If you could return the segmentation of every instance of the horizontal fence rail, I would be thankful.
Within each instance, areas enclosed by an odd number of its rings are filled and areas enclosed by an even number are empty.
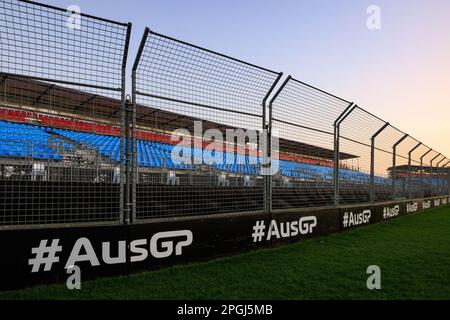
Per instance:
[[[49,226],[79,224],[120,224],[141,223],[150,219],[240,213],[258,213],[281,215],[288,211],[307,208],[325,210],[353,204],[368,204],[445,196],[450,194],[450,161],[447,157],[353,102],[281,73],[146,29],[143,34],[131,72],[131,97],[126,97],[126,67],[132,25],[76,12],[75,7],[68,10],[29,1],[1,0],[0,8],[0,228]]]

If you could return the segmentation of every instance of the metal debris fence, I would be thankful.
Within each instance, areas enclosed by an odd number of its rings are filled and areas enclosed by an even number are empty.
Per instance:
[[[450,159],[354,103],[281,73],[145,29],[131,73],[131,100],[126,97],[126,68],[132,23],[121,23],[85,14],[76,15],[78,25],[72,26],[67,22],[74,12],[30,1],[2,0],[0,4],[0,185],[0,227],[109,223],[133,223],[162,217],[193,216],[240,212],[271,212],[275,210],[326,207],[450,195]],[[244,133],[244,139],[221,139],[231,132]],[[181,164],[173,160],[174,150],[188,157]],[[177,143],[186,139],[191,143],[177,150]],[[262,173],[271,166],[275,168],[271,176]]]

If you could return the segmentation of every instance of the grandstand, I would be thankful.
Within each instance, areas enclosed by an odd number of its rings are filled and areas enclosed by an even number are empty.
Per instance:
[[[101,100],[103,104],[96,103],[95,114],[92,114],[91,105],[83,104],[76,108],[77,114],[70,114],[66,108],[70,104],[67,97],[75,94],[80,101],[88,101],[92,98],[85,93],[40,82],[4,76],[4,82],[7,86],[5,91],[14,93],[21,88],[27,88],[25,96],[21,95],[19,105],[17,94],[6,95],[0,114],[2,131],[14,132],[14,135],[5,135],[3,139],[8,141],[1,150],[2,164],[2,177],[17,180],[72,181],[119,183],[118,168],[120,161],[120,128],[106,124],[113,114],[119,112],[120,103],[104,97],[96,97],[95,101]],[[164,185],[171,184],[197,186],[202,185],[219,186],[220,180],[228,187],[241,188],[261,188],[263,182],[260,175],[260,157],[251,154],[248,148],[243,160],[238,165],[238,157],[222,151],[223,163],[197,166],[186,164],[174,164],[170,157],[175,144],[170,141],[169,131],[162,133],[160,129],[147,127],[151,122],[147,116],[147,121],[138,122],[137,146],[139,173],[138,184]],[[320,195],[320,189],[333,181],[333,169],[330,161],[334,151],[281,139],[281,150],[285,149],[290,152],[280,152],[279,166],[280,170],[273,184],[282,187],[292,187],[306,185],[316,191],[299,198],[304,198],[303,205],[314,206],[318,201],[332,205],[332,197]],[[342,178],[353,182],[368,183],[368,175],[354,170],[342,169]],[[170,118],[173,128],[177,127],[175,114],[158,110],[159,121]],[[299,195],[298,191],[282,199],[283,205]],[[51,90],[53,102],[46,101],[44,95]],[[138,106],[149,114],[156,113],[154,109]],[[17,144],[15,148],[8,147],[15,142],[14,137],[21,139],[21,144]],[[192,155],[202,154],[202,150],[192,149]],[[346,159],[353,158],[348,154],[342,154],[341,158]],[[40,165],[39,170],[33,170],[33,164]],[[227,206],[220,205],[221,211],[228,210]],[[170,175],[175,175],[176,181],[170,180]],[[323,154],[323,158],[313,157],[318,154]],[[20,163],[21,171],[16,169]],[[209,126],[218,126],[209,122]],[[66,172],[59,175],[54,172]],[[41,167],[44,159],[45,166]]]
[[[87,184],[102,184],[105,190],[119,192],[114,185],[120,183],[121,144],[120,127],[110,120],[120,112],[121,102],[113,99],[38,81],[3,74],[4,93],[0,115],[0,130],[2,143],[0,147],[1,179],[8,181],[32,181],[43,188],[54,182],[85,183],[79,188],[85,188]],[[200,157],[201,163],[174,163],[171,156],[177,142],[171,140],[171,132],[180,126],[190,127],[197,119],[154,108],[137,105],[140,114],[136,127],[137,192],[140,196],[136,213],[147,217],[197,214],[260,210],[262,198],[263,178],[261,174],[261,156],[247,146],[234,145],[235,153],[227,152],[225,148],[215,151],[223,161],[219,163],[205,163],[202,157],[204,150],[192,146],[190,152],[192,159]],[[331,206],[334,200],[331,190],[333,185],[333,150],[280,137],[279,170],[273,177],[273,209],[302,207]],[[340,152],[340,178],[343,191],[341,197],[341,204],[369,202],[369,193],[364,187],[370,184],[370,175],[348,165],[347,161],[354,161],[357,156]],[[392,178],[374,176],[378,200],[388,200]],[[64,217],[65,222],[70,221],[69,215],[76,220],[90,219],[79,217],[84,210],[75,206],[74,212],[56,212],[55,217]],[[398,166],[397,179],[406,184],[405,166]],[[206,121],[206,127],[220,128],[224,131],[231,126]],[[41,211],[50,206],[55,210],[51,197]],[[206,187],[211,196],[207,198],[200,197]],[[100,203],[105,202],[106,195],[100,190]],[[73,96],[83,103],[73,106]],[[447,187],[448,181],[440,181],[443,190]],[[202,141],[201,144],[205,149],[210,141]],[[45,220],[54,221],[47,212]],[[422,179],[422,183],[427,181],[426,170]],[[224,197],[224,190],[234,198]],[[36,201],[33,197],[18,200]],[[153,126],[157,120],[165,125]],[[107,200],[117,197],[113,194],[109,194]],[[438,185],[437,179],[433,178],[433,185]]]
[[[8,181],[32,181],[39,185],[43,182],[47,184],[54,182],[118,184],[120,180],[120,128],[108,122],[120,109],[120,102],[98,95],[94,98],[86,93],[41,82],[4,75],[2,77],[6,93],[0,111],[0,129],[2,133],[2,146],[0,150],[1,178]],[[146,215],[158,215],[165,212],[174,212],[176,207],[177,214],[194,214],[258,210],[262,199],[247,200],[264,187],[261,175],[261,157],[246,146],[244,154],[232,153],[221,150],[222,163],[180,164],[173,163],[171,155],[175,146],[170,137],[170,130],[177,128],[177,119],[183,117],[170,112],[139,106],[137,107],[149,114],[157,114],[159,121],[171,122],[172,127],[165,126],[165,130],[150,127],[151,121],[149,116],[145,117],[146,121],[138,121],[137,142],[138,185],[153,197],[152,212],[148,213],[149,208],[146,204]],[[272,183],[282,189],[283,196],[277,201],[279,206],[289,205],[290,199],[303,198],[303,206],[315,206],[318,201],[331,205],[333,199],[320,190],[332,183],[333,177],[332,157],[333,151],[298,142],[281,139],[281,149],[289,150],[279,154],[279,172]],[[342,178],[361,182],[368,181],[367,174],[342,168]],[[216,195],[198,204],[199,197],[192,201],[193,193],[201,194],[205,187],[214,189]],[[95,112],[88,102],[73,107],[70,100],[75,95],[79,101],[95,101]],[[230,191],[236,199],[232,203],[223,198],[223,187]],[[64,216],[66,222],[68,214],[80,219],[79,214],[56,212],[55,216]],[[204,154],[203,150],[192,147],[192,157]],[[218,124],[208,122],[206,126],[217,128]],[[348,154],[341,154],[342,159],[353,158]],[[185,205],[181,206],[181,202],[194,204],[190,207]],[[308,186],[308,190],[301,191],[302,186]],[[325,154],[320,159],[316,154]],[[47,96],[51,92],[52,102]],[[202,145],[207,146],[208,141],[204,141]],[[292,188],[291,193],[285,191]],[[197,119],[191,118],[191,123]]]

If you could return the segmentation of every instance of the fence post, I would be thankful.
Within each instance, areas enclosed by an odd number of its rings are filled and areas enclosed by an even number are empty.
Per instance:
[[[340,137],[340,125],[354,110],[357,106],[352,102],[337,118],[334,123],[334,166],[333,171],[334,193],[334,205],[338,208],[340,201],[339,192],[340,194],[339,185],[339,171]]]
[[[444,195],[444,181],[445,175],[443,171],[443,166],[440,166],[438,170],[439,172],[439,195]],[[442,159],[445,160],[445,159],[446,158]]]
[[[128,134],[127,117],[127,112],[128,106],[130,102],[126,95],[126,74],[128,53],[131,34],[132,24],[128,23],[126,36],[125,43],[124,54],[122,62],[121,87],[121,99],[122,103],[121,116],[120,145],[120,217],[120,223],[127,224],[129,223],[129,217],[128,212],[126,206],[128,194],[127,187],[128,173],[126,169],[126,155],[125,148],[126,144],[124,140],[127,139]]]
[[[449,195],[450,197],[450,168],[447,168],[447,195]]]
[[[122,103],[121,118],[120,143],[120,198],[119,203],[120,201],[120,223],[128,224],[128,220],[127,212],[125,207],[125,203],[127,203],[127,181],[125,145],[127,133],[127,123],[126,118],[127,110],[126,112],[127,106],[127,102],[125,96]]]
[[[408,184],[408,199],[411,199],[412,194],[411,181],[411,163],[412,153],[423,144],[420,141],[414,148],[409,151],[408,156],[408,174],[407,178]]]
[[[448,165],[449,163],[450,165],[450,161],[447,161],[442,167],[443,174],[445,174],[447,182],[448,184],[449,178],[449,171],[447,170],[445,170]],[[449,195],[448,191],[449,185],[447,185],[447,191],[445,188],[445,180],[443,177],[442,182],[442,193],[447,196],[448,195]]]
[[[424,189],[423,172],[423,161],[424,157],[428,155],[432,150],[430,147],[429,150],[421,156],[420,161],[420,174],[421,192],[421,197],[424,198]]]
[[[396,155],[397,147],[410,135],[406,134],[404,136],[393,145],[393,164],[391,172],[392,180],[393,194],[393,200],[397,199],[396,198],[396,178],[397,174],[396,161]]]
[[[123,200],[123,223],[127,225],[131,223],[130,214],[129,200],[130,194],[130,143],[129,145],[130,137],[130,123],[129,112],[131,104],[130,98],[125,100],[124,107],[122,138],[124,140],[123,145],[124,150],[123,155],[123,161],[124,159],[123,168],[124,177]]]
[[[130,223],[133,223],[136,219],[136,194],[137,168],[138,164],[137,162],[136,139],[136,116],[137,94],[138,90],[137,85],[137,71],[146,42],[150,32],[150,29],[147,27],[144,32],[133,66],[132,71],[132,99],[131,114],[132,118],[131,123],[131,149],[127,156],[131,155],[132,163],[130,168],[130,160],[128,160],[128,172],[130,173],[131,168],[131,179],[128,180],[130,184],[129,189],[130,194],[127,205],[129,210],[130,218]],[[127,137],[127,141],[130,145],[129,139]]]
[[[436,165],[437,169],[437,181],[438,195],[441,195],[441,191],[440,174],[440,164],[446,159],[445,157],[439,161]]]
[[[375,157],[375,140],[378,135],[385,129],[389,126],[389,123],[385,123],[371,138],[371,152],[370,173],[370,203],[374,203],[375,201],[374,187],[374,183]]]
[[[270,162],[272,157],[272,138],[273,108],[273,104],[279,95],[284,89],[288,83],[292,78],[290,74],[281,85],[272,97],[269,103],[269,122],[268,126],[269,130],[268,141],[268,155]],[[266,193],[267,197],[266,212],[272,213],[272,176],[271,174],[266,177],[266,186],[267,188]]]
[[[138,178],[138,155],[137,150],[136,127],[136,103],[132,103],[131,123],[132,137],[131,149],[132,159],[132,174],[131,197],[131,222],[133,223],[136,219],[136,197]]]
[[[267,165],[269,160],[272,166],[272,153],[271,155],[272,147],[272,120],[271,122],[272,113],[271,111],[272,105],[270,105],[269,117],[269,121],[267,121],[266,111],[267,107],[267,101],[278,83],[283,75],[283,73],[279,73],[277,77],[269,90],[264,98],[262,103],[263,111],[262,128],[266,141],[263,142],[265,149],[262,156],[266,158],[263,161],[263,167]],[[271,213],[272,209],[272,174],[267,174],[267,170],[261,170],[266,172],[263,178],[264,183],[263,192],[264,213]]]
[[[448,181],[448,172],[445,170],[447,166],[450,162],[450,161],[448,161],[442,166],[442,170],[441,170],[443,175],[442,180],[442,191],[443,195],[448,195],[447,191],[445,187],[445,182],[447,178]]]
[[[433,194],[433,164],[434,160],[435,160],[442,155],[440,153],[430,161],[430,185],[431,195],[430,195],[432,198]]]

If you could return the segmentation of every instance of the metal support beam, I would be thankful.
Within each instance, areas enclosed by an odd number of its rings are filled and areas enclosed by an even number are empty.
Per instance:
[[[340,165],[339,167],[340,143],[340,125],[358,106],[352,102],[339,116],[334,123],[334,170],[333,174],[334,190],[334,203],[337,208],[340,202],[339,193],[340,193],[339,186],[339,173]]]
[[[53,84],[51,85],[49,85],[33,102],[32,106],[35,107],[39,104],[40,100],[56,86]]]
[[[424,196],[424,190],[423,173],[423,161],[424,157],[428,155],[432,150],[430,147],[429,150],[420,157],[420,177],[421,191],[422,199]]]
[[[396,198],[396,184],[397,170],[396,165],[397,147],[410,135],[406,134],[404,136],[393,145],[393,160],[391,174],[392,181],[393,195],[393,200],[397,199]]]
[[[130,223],[134,222],[136,218],[136,197],[137,171],[137,161],[136,138],[136,121],[137,99],[137,70],[150,32],[150,28],[146,28],[142,37],[132,69],[132,95],[131,104],[127,109],[127,118],[132,120],[127,125],[126,130],[127,132],[125,148],[126,146],[126,171],[128,176],[126,180],[127,182],[128,197],[125,202],[126,211],[128,215]]]
[[[263,141],[264,147],[263,157],[266,157],[263,160],[263,165],[267,169],[268,162],[270,161],[270,168],[272,165],[272,120],[272,105],[274,100],[273,98],[270,102],[269,122],[267,119],[267,102],[270,96],[281,79],[284,73],[279,73],[272,85],[263,99],[262,104],[263,112],[262,125],[263,133],[265,137],[266,141]],[[265,171],[264,182],[263,200],[264,202],[264,213],[272,213],[272,175]],[[281,91],[279,89],[276,94],[277,97]],[[283,88],[286,86],[284,84]],[[290,76],[287,78],[290,79]],[[260,143],[261,146],[261,140]]]
[[[123,207],[123,220],[126,225],[131,224],[130,192],[131,190],[130,186],[131,178],[130,162],[131,164],[130,139],[130,113],[132,102],[129,98],[125,100],[124,107],[122,118],[123,122],[121,133],[121,169],[123,178],[123,199],[122,203]]]
[[[120,92],[122,91],[122,88],[116,88],[96,85],[94,84],[89,84],[70,81],[67,81],[47,78],[41,77],[30,76],[24,75],[20,75],[8,73],[2,73],[4,74],[10,78],[16,79],[34,80],[42,82],[47,82],[67,85],[95,89],[106,90]]]
[[[137,107],[136,109],[137,104],[132,102],[131,117],[131,137],[132,141],[131,145],[132,165],[132,179],[130,195],[131,194],[130,200],[131,214],[131,221],[133,224],[136,220],[136,214],[137,210],[136,205],[137,201],[136,196],[137,188],[137,184],[139,179],[138,172],[138,154],[137,150],[136,125],[136,115]]]
[[[0,82],[0,86],[1,85],[5,82],[8,77],[8,75],[4,75],[1,80]]]
[[[435,160],[442,155],[441,154],[440,152],[439,154],[430,161],[430,180],[429,178],[430,184],[431,196],[433,196],[433,183],[432,185],[433,179],[433,164],[434,160]]]
[[[450,195],[450,168],[447,168],[446,172],[447,170],[447,195]],[[448,165],[447,163],[446,167]]]
[[[439,192],[438,190],[439,195],[441,195],[441,188],[442,190],[441,186],[440,179],[441,178],[440,175],[440,170],[441,172],[440,164],[447,158],[443,157],[436,165],[437,169],[437,184],[438,188]]]
[[[289,75],[274,94],[269,102],[269,114],[267,128],[268,128],[267,143],[267,155],[268,159],[263,159],[263,168],[268,169],[266,168],[271,168],[272,162],[271,164],[272,156],[272,142],[271,144],[272,136],[272,132],[273,126],[272,128],[273,118],[273,104],[289,82],[291,81],[292,77]],[[264,179],[265,188],[264,189],[264,195],[265,199],[264,208],[265,212],[272,212],[272,175],[266,175]],[[264,103],[268,102],[265,99]],[[267,162],[270,161],[270,164]]]
[[[384,131],[389,125],[389,123],[385,123],[371,138],[371,153],[370,174],[370,202],[373,203],[375,202],[374,181],[375,173],[374,175],[375,167],[375,141],[376,137]]]
[[[91,96],[90,97],[79,104],[80,105],[74,106],[73,110],[72,108],[72,113],[74,113],[79,110],[79,109],[92,101],[99,96],[96,94],[95,94]]]
[[[448,181],[449,177],[448,174],[448,170],[446,170],[447,165],[450,163],[450,161],[448,161],[441,167],[441,171],[443,175],[442,180],[442,192],[445,196],[449,195],[448,190]],[[447,180],[447,188],[446,190],[445,186]]]
[[[129,197],[129,181],[130,173],[128,169],[128,163],[129,159],[128,154],[129,132],[129,119],[128,115],[130,106],[133,102],[130,97],[126,95],[126,75],[128,56],[129,46],[131,35],[132,23],[127,23],[127,33],[126,35],[124,52],[122,62],[122,77],[121,86],[122,90],[121,95],[122,103],[122,107],[120,111],[121,124],[120,147],[120,205],[121,213],[120,217],[121,223],[128,224],[132,222],[130,218]],[[89,99],[81,104],[83,105],[89,103],[95,99],[98,95],[94,95]]]

